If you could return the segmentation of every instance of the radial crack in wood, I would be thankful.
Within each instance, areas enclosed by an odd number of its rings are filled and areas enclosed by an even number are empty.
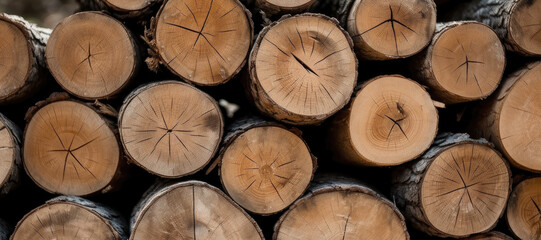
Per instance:
[[[541,188],[539,187],[541,184],[541,178],[540,177],[527,179],[521,182],[514,188],[509,200],[506,215],[508,224],[512,232],[520,239],[541,239]]]

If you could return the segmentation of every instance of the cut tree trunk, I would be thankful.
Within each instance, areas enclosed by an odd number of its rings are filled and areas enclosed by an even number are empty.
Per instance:
[[[500,232],[494,231],[486,233],[480,234],[479,234],[463,239],[466,240],[512,240],[514,239]]]
[[[0,40],[0,55],[2,59],[0,71],[0,104],[4,105],[19,102],[32,96],[43,86],[47,79],[48,75],[45,65],[44,50],[51,30],[39,27],[26,21],[22,17],[0,13],[0,32],[3,36]]]
[[[541,110],[541,94],[538,93],[541,86],[541,81],[538,80],[541,73],[541,62],[535,62],[512,74],[505,79],[498,90],[488,99],[480,104],[482,105],[476,110],[475,118],[470,121],[470,131],[474,137],[483,137],[494,143],[496,146],[514,166],[526,170],[536,172],[541,172],[541,150],[541,135],[539,134],[541,130],[541,116],[539,113]]]
[[[195,172],[206,166],[217,151],[223,132],[223,119],[218,105],[214,99],[205,93],[190,85],[176,81],[164,81],[146,85],[132,92],[126,99],[120,111],[118,125],[119,125],[121,141],[127,154],[133,162],[150,172],[162,177],[173,178],[184,176]]]
[[[300,131],[295,129],[289,130],[282,125],[253,118],[246,118],[232,124],[225,139],[218,161],[220,162],[220,175],[225,191],[240,205],[251,212],[263,215],[269,215],[283,210],[304,193],[312,178],[316,168],[316,159],[311,154],[308,146],[300,136]]]
[[[67,91],[76,96],[85,99],[104,99],[112,97],[125,87],[133,79],[140,64],[138,49],[135,40],[126,27],[119,21],[100,12],[81,12],[67,18],[57,25],[50,37],[46,50],[47,64],[56,81]]]
[[[398,206],[403,210],[404,214],[414,227],[433,236],[457,238],[488,231],[495,227],[498,220],[503,214],[510,191],[511,185],[510,177],[511,173],[506,161],[484,139],[478,140],[471,140],[467,134],[441,134],[432,147],[418,161],[398,168],[393,175],[393,187],[392,192]]]
[[[130,240],[167,239],[228,239],[233,240],[256,239],[264,239],[261,230],[255,221],[241,208],[218,189],[206,183],[198,181],[187,181],[169,185],[157,184],[150,188],[144,195],[140,202],[135,206],[131,220],[131,233]]]
[[[536,177],[525,180],[519,183],[513,190],[508,203],[506,216],[509,227],[514,234],[521,239],[541,239],[541,177]]]
[[[47,239],[82,239],[105,240],[123,240],[128,238],[127,223],[118,213],[111,209],[99,204],[79,197],[69,196],[59,196],[49,201],[28,213],[17,225],[10,240]]]
[[[152,70],[157,70],[159,63],[165,65],[174,73],[183,79],[194,84],[204,86],[212,86],[225,83],[238,73],[246,63],[247,56],[252,43],[253,35],[253,23],[251,19],[251,13],[237,0],[166,0],[158,13],[157,18],[153,23],[151,29],[147,34],[147,41],[151,48],[151,58],[147,59],[147,63]]]
[[[462,7],[460,7],[452,14],[451,18],[456,20],[460,19],[475,20],[482,22],[490,26],[498,35],[508,50],[513,51],[526,56],[541,56],[541,35],[538,34],[541,29],[540,21],[541,1],[537,0],[474,0]]]
[[[106,11],[110,14],[118,18],[123,19],[128,19],[143,18],[147,16],[152,15],[155,13],[153,8],[158,5],[162,3],[162,0],[77,0],[81,6],[81,9],[86,11],[90,10],[99,11]]]
[[[22,164],[20,147],[21,145],[21,132],[17,126],[3,115],[0,113],[0,189],[0,197],[6,195],[20,184],[21,176]]]
[[[49,192],[67,195],[88,195],[100,192],[105,193],[118,187],[126,175],[125,162],[113,123],[102,114],[109,108],[104,105],[98,106],[104,109],[97,109],[92,105],[71,100],[65,95],[56,95],[43,102],[39,102],[35,108],[31,110],[27,117],[28,124],[25,129],[23,159],[25,168],[28,174],[34,181],[38,185]]]
[[[414,81],[398,75],[386,75],[377,77],[363,84],[360,89],[354,96],[350,104],[334,117],[328,130],[328,144],[335,156],[335,160],[355,165],[378,166],[389,166],[398,165],[416,158],[429,148],[437,134],[438,120],[438,114],[433,102],[423,87]]]
[[[463,21],[459,22],[453,22],[441,23],[437,25],[435,35],[429,47],[416,57],[410,68],[418,79],[428,86],[432,97],[436,100],[449,104],[471,101],[485,98],[497,89],[505,68],[505,50],[498,37],[492,29],[481,23],[470,21]]]
[[[320,14],[304,14],[281,19],[264,28],[259,35],[250,56],[249,67],[250,78],[246,78],[245,84],[246,90],[254,101],[257,108],[265,114],[278,120],[292,124],[311,124],[320,123],[343,107],[349,100],[357,80],[357,61],[352,48],[352,42],[348,35],[338,24],[335,20]]]
[[[307,195],[298,200],[283,214],[274,227],[274,240],[287,239],[348,239],[369,240],[374,239],[407,240],[409,236],[404,218],[394,204],[366,186],[348,179],[336,177],[321,179],[316,178]]]

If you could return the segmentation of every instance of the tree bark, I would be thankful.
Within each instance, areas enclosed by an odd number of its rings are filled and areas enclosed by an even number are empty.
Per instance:
[[[8,240],[11,232],[7,224],[4,220],[0,219],[0,240]]]
[[[3,162],[0,162],[0,197],[4,196],[19,186],[21,179],[22,162],[21,157],[21,132],[19,128],[2,114],[0,114],[0,158]]]
[[[491,232],[480,234],[475,235],[468,238],[465,238],[465,240],[512,240],[514,239],[500,232],[495,231],[491,231]]]
[[[124,0],[77,0],[80,5],[82,10],[87,11],[105,11],[111,15],[121,19],[134,19],[143,18],[155,14],[155,7],[162,3],[163,0],[132,0],[128,1]]]

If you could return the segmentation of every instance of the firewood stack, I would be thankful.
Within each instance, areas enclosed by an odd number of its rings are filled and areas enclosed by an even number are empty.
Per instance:
[[[469,1],[387,0],[78,0],[82,8],[52,29],[45,29],[6,12],[0,15],[0,240],[55,239],[277,239],[512,239],[541,240],[541,50],[541,0],[477,0]]]

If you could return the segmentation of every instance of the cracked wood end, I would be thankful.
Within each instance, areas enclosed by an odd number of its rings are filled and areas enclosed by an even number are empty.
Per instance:
[[[188,175],[199,170],[209,163],[217,150],[223,133],[223,119],[219,107],[213,98],[194,87],[177,81],[165,81],[142,86],[127,97],[120,111],[119,120],[120,137],[127,154],[133,162],[150,172],[157,175],[170,178]]]
[[[212,86],[222,84],[228,81],[239,72],[246,62],[247,56],[252,43],[253,33],[253,25],[250,14],[238,0],[207,0],[203,1],[191,0],[169,0],[164,3],[157,16],[157,22],[154,28],[155,49],[159,54],[162,64],[166,65],[171,71],[183,79],[194,84],[204,86]]]
[[[514,188],[509,200],[506,215],[508,224],[512,232],[520,239],[541,239],[541,179],[540,177],[527,179],[521,182]]]
[[[258,239],[264,239],[261,230],[255,221],[243,210],[220,190],[206,183],[198,181],[187,181],[164,186],[156,185],[150,188],[141,201],[134,209],[132,216],[130,240],[167,239],[227,239],[231,240]]]
[[[108,121],[101,116],[93,109],[84,104],[73,101],[65,100],[48,104],[39,109],[30,120],[27,125],[24,136],[24,165],[27,172],[37,185],[50,192],[77,196],[94,194],[100,191],[105,192],[110,190],[123,173],[122,167],[124,159],[121,158],[122,154],[115,132]]]
[[[102,99],[112,97],[125,87],[134,76],[139,65],[138,51],[135,42],[127,28],[119,21],[109,16],[99,12],[80,12],[65,19],[54,29],[48,42],[46,50],[47,64],[57,82],[67,91],[76,96],[85,99]]]
[[[433,102],[424,88],[414,81],[398,75],[388,75],[377,77],[363,84],[361,88],[354,96],[350,104],[335,116],[331,122],[328,141],[329,147],[335,154],[335,159],[349,164],[375,166],[391,166],[398,165],[416,158],[429,148],[436,136],[438,124],[438,114]]]
[[[255,101],[257,107],[264,113],[278,120],[292,124],[311,124],[320,123],[343,107],[349,100],[357,81],[357,61],[352,48],[352,42],[346,32],[340,28],[335,20],[320,14],[302,14],[280,20],[265,28],[259,35],[251,54],[249,63],[250,79],[245,79],[247,90]]]
[[[21,152],[21,133],[17,126],[3,115],[0,114],[0,190],[0,196],[4,196],[19,185],[22,167]]]

